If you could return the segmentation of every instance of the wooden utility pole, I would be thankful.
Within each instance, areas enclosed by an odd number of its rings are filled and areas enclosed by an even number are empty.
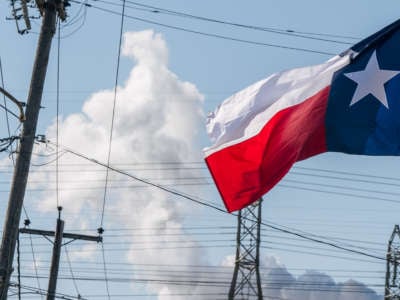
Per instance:
[[[52,259],[51,264],[49,280],[47,295],[47,300],[55,300],[57,282],[58,274],[61,252],[63,238],[68,238],[72,240],[70,242],[77,240],[84,240],[89,241],[102,242],[102,236],[93,236],[77,234],[65,233],[63,231],[65,222],[61,218],[61,213],[62,207],[58,207],[59,214],[57,221],[56,231],[51,231],[39,230],[35,229],[23,228],[19,229],[20,233],[45,236],[54,236]]]
[[[32,151],[35,137],[38,117],[40,109],[43,90],[46,74],[50,51],[52,38],[55,32],[56,16],[57,12],[61,15],[59,10],[63,10],[64,2],[61,6],[61,0],[49,0],[45,1],[41,1],[41,7],[39,7],[43,12],[43,16],[33,69],[26,109],[26,119],[23,125],[22,131],[10,194],[6,217],[3,229],[2,241],[0,251],[0,300],[6,300],[10,279],[19,226],[22,207],[27,183]],[[64,11],[61,12],[65,15]]]

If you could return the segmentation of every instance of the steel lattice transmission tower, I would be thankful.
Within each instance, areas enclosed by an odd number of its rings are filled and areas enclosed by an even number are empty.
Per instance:
[[[259,266],[261,211],[262,198],[255,203],[239,211],[238,218],[237,236],[236,253],[235,266],[229,294],[229,300],[238,299],[245,300],[262,300],[263,296],[260,277]]]
[[[400,263],[400,230],[399,225],[395,225],[394,229],[391,236],[388,244],[387,257],[387,265],[385,287],[385,295],[384,300],[400,300],[400,271],[399,267]]]

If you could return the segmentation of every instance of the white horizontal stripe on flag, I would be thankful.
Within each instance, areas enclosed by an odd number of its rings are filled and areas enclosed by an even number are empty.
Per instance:
[[[274,74],[250,86],[226,99],[215,111],[208,116],[207,121],[207,132],[214,145],[204,149],[206,157],[222,149],[248,139],[259,133],[266,123],[278,112],[284,109],[302,102],[314,95],[324,88],[330,85],[334,72],[340,69],[349,63],[349,54],[343,57],[337,55],[323,64],[289,70]]]

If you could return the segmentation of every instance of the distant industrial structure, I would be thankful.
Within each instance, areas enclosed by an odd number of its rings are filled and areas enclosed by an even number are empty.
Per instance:
[[[400,300],[400,230],[399,225],[395,225],[391,236],[389,240],[387,254],[387,265],[386,274],[384,300]]]

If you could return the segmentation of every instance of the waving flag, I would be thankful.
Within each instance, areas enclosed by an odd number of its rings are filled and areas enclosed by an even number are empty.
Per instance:
[[[290,70],[275,74],[248,87],[227,99],[207,119],[207,131],[214,145],[204,149],[206,162],[228,211],[238,210],[254,202],[276,185],[296,162],[327,151],[366,155],[400,155],[400,40],[400,19],[355,45],[343,54],[334,57],[323,64]]]

